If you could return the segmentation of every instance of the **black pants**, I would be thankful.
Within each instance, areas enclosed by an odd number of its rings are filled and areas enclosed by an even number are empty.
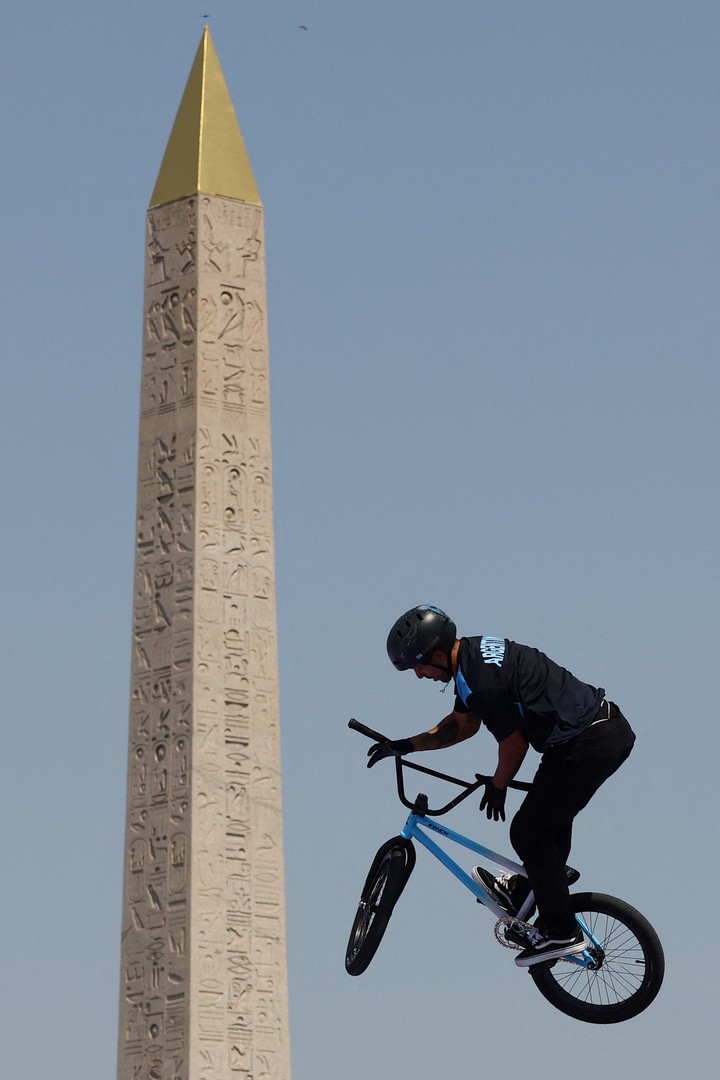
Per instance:
[[[594,723],[578,736],[545,751],[530,790],[510,824],[510,838],[514,848],[524,865],[536,898],[539,913],[544,929],[550,937],[569,937],[576,928],[565,872],[571,845],[573,820],[607,778],[615,772],[631,752],[635,736],[628,722],[615,704],[604,702],[598,714],[607,718]]]

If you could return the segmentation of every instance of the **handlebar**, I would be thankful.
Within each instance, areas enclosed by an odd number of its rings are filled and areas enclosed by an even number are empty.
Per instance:
[[[361,723],[355,719],[349,719],[348,727],[377,742],[384,743],[391,741],[388,737],[381,734]]]
[[[431,769],[408,760],[401,756],[395,756],[398,797],[403,804],[414,812],[432,816],[441,816],[453,808],[492,779],[491,776],[475,773],[475,782],[463,780]],[[427,797],[421,794],[412,803],[405,796],[403,772],[405,768],[423,773],[464,788],[463,792],[440,809],[430,809],[427,805]],[[351,719],[347,726],[375,742],[386,743],[392,741],[389,737],[373,730],[355,719]],[[528,783],[517,781],[510,781],[507,787],[528,792],[532,787]]]

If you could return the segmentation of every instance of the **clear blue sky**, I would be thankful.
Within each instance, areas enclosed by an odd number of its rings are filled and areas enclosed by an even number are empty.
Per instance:
[[[492,1073],[591,1080],[708,1075],[714,1067],[717,996],[710,921],[698,912],[720,889],[717,854],[718,428],[720,325],[720,5],[702,0],[516,0],[414,0],[126,3],[27,0],[6,11],[2,71],[2,334],[0,451],[2,463],[2,753],[0,761],[0,1072],[24,1080],[100,1080],[115,1073],[145,211],[207,14],[266,208],[293,1072],[294,1080],[422,1080]],[[345,728],[351,715],[400,738],[431,726],[449,707],[436,688],[394,673],[384,655],[385,634],[398,613],[424,600],[447,608],[465,633],[493,633],[536,645],[620,702],[639,734],[634,757],[577,822],[573,858],[585,886],[623,896],[652,918],[667,948],[667,984],[651,1010],[627,1025],[593,1029],[555,1013],[491,937],[491,922],[435,865],[421,859],[376,960],[361,979],[346,976],[342,958],[357,895],[375,847],[402,826],[388,768],[365,771],[366,742]],[[493,765],[494,742],[484,733],[436,762],[470,772]],[[488,826],[472,808],[457,822],[509,851],[506,826]]]

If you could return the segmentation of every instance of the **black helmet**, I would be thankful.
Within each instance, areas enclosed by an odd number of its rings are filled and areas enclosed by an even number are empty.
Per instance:
[[[446,613],[436,607],[429,605],[420,605],[403,614],[392,627],[387,640],[387,652],[392,663],[399,670],[408,670],[419,664],[425,663],[433,652],[438,649],[445,650],[450,649],[456,640],[456,626]]]

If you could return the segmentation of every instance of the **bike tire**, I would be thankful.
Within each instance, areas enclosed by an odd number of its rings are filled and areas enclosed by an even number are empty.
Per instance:
[[[415,849],[410,841],[399,836],[387,842],[378,851],[367,876],[350,934],[345,957],[345,968],[350,975],[357,976],[365,971],[373,958],[381,941],[396,902],[402,892],[415,864]]]
[[[659,992],[664,976],[664,955],[661,943],[655,930],[643,915],[624,901],[600,893],[575,893],[571,898],[575,912],[601,944],[604,956],[596,971],[563,961],[534,965],[528,969],[538,990],[553,1006],[574,1019],[590,1023],[605,1024],[621,1022],[635,1017],[649,1006]]]

